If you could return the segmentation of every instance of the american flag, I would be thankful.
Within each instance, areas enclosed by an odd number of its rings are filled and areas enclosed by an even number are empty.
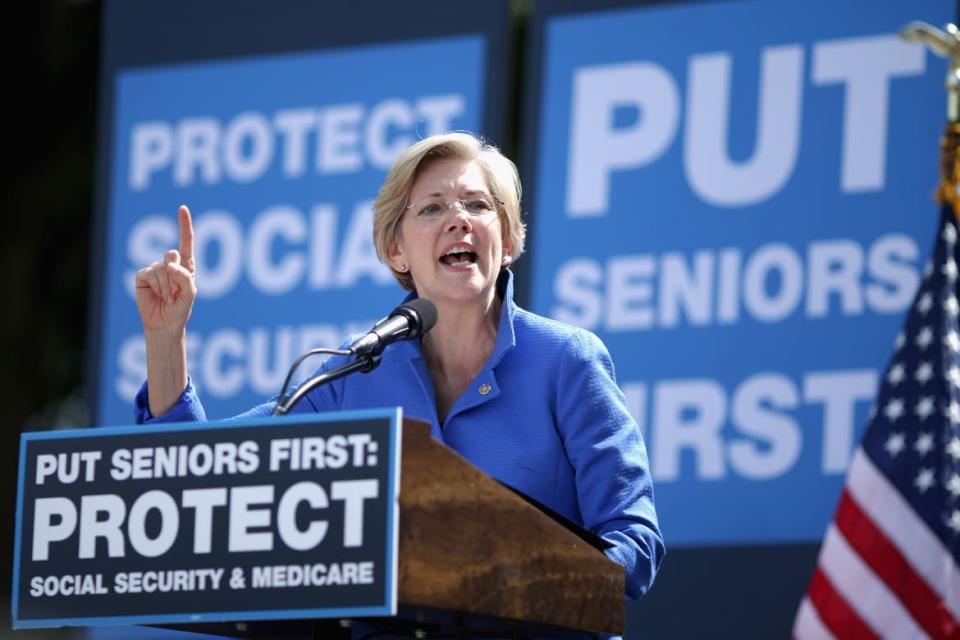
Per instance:
[[[795,620],[793,634],[797,640],[825,638],[960,638],[960,393],[960,292],[957,220],[951,205],[944,205],[934,251],[903,328],[896,341],[896,349],[884,377],[867,430],[851,464],[834,518],[824,537],[817,566]]]

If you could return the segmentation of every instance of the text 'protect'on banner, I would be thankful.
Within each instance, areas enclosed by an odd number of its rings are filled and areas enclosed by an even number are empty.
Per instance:
[[[153,624],[213,621],[393,615],[396,611],[399,469],[401,409],[397,409],[171,426],[160,428],[130,427],[24,434],[21,443],[12,617],[16,628],[121,623]]]

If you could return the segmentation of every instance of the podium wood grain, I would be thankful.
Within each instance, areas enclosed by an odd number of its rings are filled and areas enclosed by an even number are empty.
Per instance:
[[[466,461],[430,437],[427,425],[417,421],[405,420],[402,442],[399,561],[399,605],[419,606],[608,634],[623,634],[624,610],[624,568]]]

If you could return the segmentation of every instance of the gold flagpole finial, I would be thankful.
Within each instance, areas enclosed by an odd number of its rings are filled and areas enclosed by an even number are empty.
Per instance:
[[[955,215],[960,219],[960,196],[957,189],[960,184],[960,118],[960,31],[955,24],[946,24],[944,31],[924,22],[916,21],[909,24],[898,33],[900,37],[908,41],[921,43],[938,55],[948,59],[948,67],[945,83],[947,94],[947,123],[941,143],[941,179],[936,195],[937,199],[941,204],[948,203],[952,206]]]
[[[952,124],[960,121],[960,31],[955,24],[946,24],[944,31],[922,21],[916,21],[909,24],[898,33],[901,38],[908,41],[921,43],[936,54],[942,57],[948,58],[948,69],[945,81],[947,92],[948,103],[947,110],[948,122]]]

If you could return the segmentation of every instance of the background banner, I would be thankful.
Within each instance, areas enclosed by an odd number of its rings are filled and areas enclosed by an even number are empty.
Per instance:
[[[403,292],[376,257],[371,239],[371,204],[391,163],[403,149],[422,137],[451,129],[499,135],[498,116],[490,116],[488,78],[489,60],[502,57],[500,33],[489,25],[506,20],[505,3],[496,3],[488,19],[461,23],[466,14],[436,12],[407,39],[396,29],[390,41],[370,41],[360,16],[339,16],[343,33],[328,41],[322,35],[337,25],[325,24],[313,38],[315,49],[264,51],[260,40],[226,57],[160,60],[148,65],[124,65],[123,51],[116,52],[111,89],[101,291],[98,296],[98,424],[129,423],[133,398],[145,376],[145,350],[133,295],[134,272],[177,246],[176,206],[184,202],[192,208],[196,238],[198,299],[188,328],[189,369],[212,418],[233,415],[277,393],[290,363],[299,353],[316,346],[336,347],[347,334],[366,329],[402,300]],[[276,41],[284,36],[266,25],[263,38]],[[243,10],[228,4],[225,9],[239,23]],[[316,9],[300,8],[305,23]],[[113,14],[131,10],[112,7]]]
[[[920,19],[941,25],[951,18],[952,3],[789,2],[775,0],[655,5],[558,14],[546,3],[539,6],[528,115],[526,170],[532,199],[531,304],[534,311],[597,331],[613,353],[620,384],[646,437],[664,534],[670,546],[818,541],[835,507],[843,476],[871,407],[879,376],[920,279],[936,221],[932,194],[938,179],[937,141],[944,120],[943,63],[895,35],[908,21]]]

